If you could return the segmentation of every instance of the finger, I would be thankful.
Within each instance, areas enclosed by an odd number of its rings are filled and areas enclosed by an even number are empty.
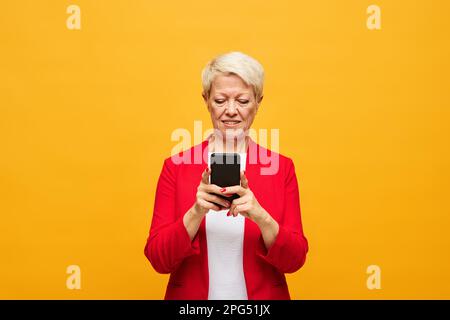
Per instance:
[[[240,205],[232,203],[230,211],[230,215],[231,215],[235,217],[239,214],[239,210],[242,210],[242,206],[245,204],[240,204]]]
[[[235,204],[231,204],[229,212],[228,211],[227,216],[233,215],[233,212],[236,206]]]
[[[218,206],[213,203],[207,201],[203,199],[200,199],[198,200],[200,204],[203,208],[212,210],[216,211],[220,211],[221,210],[219,206]]]
[[[205,184],[209,184],[209,179],[210,171],[208,167],[203,171],[202,176],[201,182]]]
[[[235,204],[234,209],[232,213],[233,217],[236,217],[239,213],[237,204],[236,206]]]
[[[245,189],[249,188],[248,187],[248,181],[245,175],[245,171],[241,171],[241,186]]]
[[[207,184],[202,187],[202,190],[208,193],[213,193],[219,195],[225,195],[224,192],[225,188],[223,188],[214,184]]]
[[[237,186],[232,186],[224,188],[220,191],[222,191],[222,194],[237,194],[240,196],[241,196],[245,195],[248,189],[245,189],[239,185]]]
[[[209,202],[213,202],[214,203],[222,206],[226,208],[230,207],[231,205],[231,203],[230,202],[223,199],[216,195],[203,192],[199,195],[201,195],[201,198]]]
[[[237,215],[242,213],[242,214],[247,210],[248,206],[245,204],[240,204],[242,205],[237,205],[233,211],[233,216],[236,217]]]
[[[244,195],[244,196],[237,198],[232,201],[232,204],[237,205],[243,204],[248,202],[250,200],[248,196],[249,195]]]

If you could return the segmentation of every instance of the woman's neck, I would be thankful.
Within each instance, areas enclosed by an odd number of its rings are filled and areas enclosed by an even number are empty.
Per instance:
[[[245,136],[241,138],[230,139],[226,139],[219,137],[215,134],[213,134],[209,137],[208,152],[227,153],[245,153],[247,150],[249,136]]]

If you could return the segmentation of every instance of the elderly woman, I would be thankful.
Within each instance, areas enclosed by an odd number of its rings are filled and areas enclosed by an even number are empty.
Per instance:
[[[232,300],[259,299],[291,299],[284,273],[292,273],[303,267],[308,249],[308,243],[303,233],[297,180],[293,162],[290,158],[266,149],[254,142],[248,134],[263,97],[264,69],[258,61],[240,52],[231,52],[217,57],[207,64],[202,73],[203,91],[202,95],[212,120],[215,132],[199,145],[166,159],[159,178],[156,193],[152,223],[144,252],[154,269],[160,273],[171,273],[164,299],[228,299]],[[213,152],[241,154],[240,185],[223,188],[210,183],[210,157]],[[267,160],[261,161],[261,154],[277,156],[276,170],[267,170]],[[201,161],[179,161],[179,159],[191,159],[197,149],[208,157],[200,157]],[[236,194],[240,197],[229,202],[231,194]]]

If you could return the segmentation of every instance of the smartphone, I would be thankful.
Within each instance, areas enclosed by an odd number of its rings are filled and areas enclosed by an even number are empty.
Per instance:
[[[211,169],[210,183],[222,187],[227,187],[231,186],[240,185],[240,167],[241,159],[239,153],[211,153],[210,169]],[[218,195],[220,197],[231,202],[235,199],[241,197],[237,194],[234,194],[229,197]],[[221,208],[223,207],[219,205]]]

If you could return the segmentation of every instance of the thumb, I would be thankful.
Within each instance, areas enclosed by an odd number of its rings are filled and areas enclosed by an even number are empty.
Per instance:
[[[241,186],[246,189],[248,188],[248,181],[245,175],[245,171],[241,171]]]
[[[208,167],[203,171],[202,176],[201,182],[205,184],[209,184],[209,180],[210,170]]]

